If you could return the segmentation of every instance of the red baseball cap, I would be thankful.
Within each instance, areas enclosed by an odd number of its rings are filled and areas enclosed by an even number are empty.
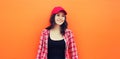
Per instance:
[[[51,15],[56,14],[61,11],[65,13],[66,16],[67,14],[67,13],[64,8],[63,8],[59,6],[55,7],[54,7],[51,13]]]

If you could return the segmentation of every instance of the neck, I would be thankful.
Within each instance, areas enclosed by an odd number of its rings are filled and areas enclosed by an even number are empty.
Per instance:
[[[60,31],[60,25],[55,25],[53,29],[54,30]]]

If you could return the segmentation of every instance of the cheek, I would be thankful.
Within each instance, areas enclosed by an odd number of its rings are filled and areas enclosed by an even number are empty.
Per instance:
[[[65,17],[63,17],[61,21],[64,22],[65,21]]]
[[[58,20],[58,17],[55,17],[55,22],[59,21]]]
[[[56,15],[55,17],[55,21],[60,18]]]
[[[63,20],[65,20],[65,17],[63,17]]]
[[[59,18],[56,16],[55,19],[56,20]]]

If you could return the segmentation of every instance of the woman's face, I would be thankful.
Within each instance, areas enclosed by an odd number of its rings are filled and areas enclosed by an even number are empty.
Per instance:
[[[55,17],[55,23],[58,25],[62,25],[64,23],[65,19],[65,14],[62,12],[60,12],[56,14]]]

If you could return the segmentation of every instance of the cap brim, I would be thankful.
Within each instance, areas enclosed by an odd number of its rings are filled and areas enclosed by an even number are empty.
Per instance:
[[[63,12],[66,16],[67,14],[67,12],[65,10],[61,10],[58,12]]]

